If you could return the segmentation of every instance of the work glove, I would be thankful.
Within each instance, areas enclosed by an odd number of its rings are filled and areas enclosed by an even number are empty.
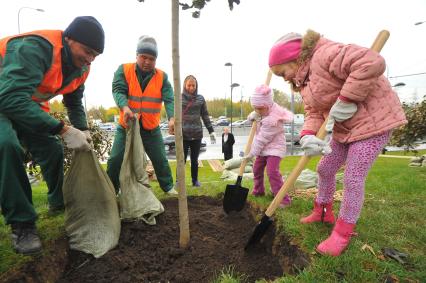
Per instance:
[[[92,142],[92,138],[89,130],[84,130],[83,133],[85,134],[86,138],[89,143]]]
[[[326,130],[329,134],[333,131],[334,123],[337,122],[342,122],[346,120],[351,118],[357,111],[357,105],[354,103],[349,102],[345,102],[339,99],[337,99],[337,100],[331,108],[326,126]]]
[[[257,121],[258,123],[261,119],[261,117],[257,112],[253,111],[248,115],[247,120],[248,120],[252,122]]]
[[[89,142],[87,141],[87,137],[85,133],[73,127],[69,126],[67,130],[62,134],[62,138],[64,139],[66,146],[70,149],[85,151],[89,151],[91,148]]]
[[[131,119],[132,119],[136,118],[135,115],[128,106],[123,106],[121,110],[123,111],[124,115],[124,121],[127,126],[128,121]]]
[[[253,156],[250,152],[249,154],[243,156],[242,158],[248,162],[252,161],[254,157],[254,154]]]
[[[304,151],[306,156],[326,155],[331,153],[331,148],[328,142],[322,140],[313,135],[305,135],[300,139],[300,143],[301,147]]]
[[[93,147],[93,140],[92,138],[89,130],[84,130],[83,133],[85,134],[86,138],[86,139],[90,145],[92,149]]]
[[[210,133],[210,138],[211,144],[215,144],[216,142],[216,136],[214,132]]]
[[[174,135],[175,133],[174,129],[175,123],[175,121],[174,117],[171,117],[168,122],[168,132],[170,135]]]

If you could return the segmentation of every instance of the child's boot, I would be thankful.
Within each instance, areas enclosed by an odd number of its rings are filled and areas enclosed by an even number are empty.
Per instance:
[[[328,223],[332,224],[335,222],[335,218],[333,213],[332,202],[324,204],[321,204],[316,201],[314,201],[314,208],[311,214],[308,216],[301,219],[300,220],[301,223],[306,224],[316,222]]]
[[[349,244],[351,237],[356,234],[354,232],[355,224],[348,223],[339,218],[337,221],[335,226],[329,238],[328,238],[319,244],[316,249],[318,252],[324,255],[339,256],[346,248]]]
[[[290,205],[292,200],[291,201],[291,197],[289,195],[285,195],[285,196],[282,200],[280,204],[280,207],[285,207]]]
[[[264,189],[262,190],[263,189],[254,188],[252,192],[252,195],[257,197],[258,196],[264,196],[265,194]]]

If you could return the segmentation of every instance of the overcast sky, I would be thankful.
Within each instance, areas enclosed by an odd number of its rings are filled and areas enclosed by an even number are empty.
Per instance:
[[[230,68],[223,65],[227,62],[233,63],[233,82],[239,83],[242,87],[233,89],[234,101],[239,101],[241,93],[246,100],[255,86],[264,82],[268,68],[268,53],[273,42],[282,35],[289,32],[305,33],[306,29],[312,29],[335,41],[356,44],[369,47],[380,30],[387,29],[392,34],[381,54],[386,58],[388,69],[386,74],[390,77],[426,72],[426,23],[414,26],[415,22],[426,21],[426,0],[393,1],[385,0],[359,0],[355,1],[333,0],[328,1],[308,0],[291,1],[277,0],[244,0],[230,12],[226,0],[211,0],[203,10],[199,19],[194,19],[188,11],[180,11],[180,47],[181,79],[190,74],[195,75],[199,82],[199,92],[208,99],[229,97],[230,89]],[[142,4],[136,0],[107,1],[93,0],[60,1],[56,0],[13,0],[2,3],[0,22],[0,37],[18,33],[18,10],[25,6],[44,9],[44,13],[25,8],[20,13],[20,31],[25,32],[38,29],[65,29],[76,16],[89,15],[96,17],[103,25],[106,35],[105,52],[94,61],[91,72],[86,84],[87,106],[100,106],[109,107],[115,105],[111,92],[111,84],[114,72],[121,63],[134,62],[137,40],[139,36],[147,34],[156,38],[159,48],[157,67],[165,71],[173,84],[171,40],[171,0],[146,0]],[[418,101],[426,92],[426,75],[421,75],[390,79],[392,84],[403,82],[406,86],[396,88],[402,101],[412,101],[416,92]],[[289,89],[282,79],[273,76],[271,86],[288,93]]]

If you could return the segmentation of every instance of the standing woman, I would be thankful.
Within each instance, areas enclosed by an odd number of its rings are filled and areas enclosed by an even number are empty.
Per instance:
[[[229,132],[229,128],[228,127],[224,127],[222,137],[222,152],[224,155],[224,159],[225,161],[233,158],[233,146],[235,142],[235,140],[233,134]]]
[[[182,127],[183,137],[184,157],[186,162],[189,148],[191,152],[190,158],[191,160],[191,174],[193,186],[200,187],[201,185],[198,179],[198,160],[203,134],[203,130],[201,120],[202,119],[210,135],[211,143],[213,145],[216,141],[216,137],[210,120],[209,115],[204,97],[198,93],[198,83],[195,77],[190,75],[185,78],[183,86],[182,103]]]

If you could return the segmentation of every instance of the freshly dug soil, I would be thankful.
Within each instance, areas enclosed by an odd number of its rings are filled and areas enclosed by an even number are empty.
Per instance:
[[[98,259],[80,252],[67,250],[68,258],[63,263],[63,268],[55,268],[61,272],[58,276],[50,277],[49,281],[68,282],[210,282],[219,276],[223,272],[228,273],[231,269],[233,274],[243,275],[242,281],[251,282],[263,278],[269,280],[280,277],[285,273],[290,274],[297,272],[309,264],[309,258],[293,245],[284,237],[275,237],[274,228],[270,229],[263,239],[261,243],[249,252],[244,252],[244,248],[256,224],[253,215],[260,212],[247,206],[243,211],[228,215],[223,212],[221,199],[202,196],[188,198],[190,233],[190,243],[188,249],[179,249],[178,198],[172,198],[162,201],[166,211],[157,217],[157,224],[153,226],[148,225],[143,222],[122,223],[122,227],[119,245],[102,257]],[[31,270],[37,271],[41,268],[24,268],[25,273],[7,282],[46,282],[38,281],[39,277],[30,277]],[[45,266],[45,270],[50,268]]]

